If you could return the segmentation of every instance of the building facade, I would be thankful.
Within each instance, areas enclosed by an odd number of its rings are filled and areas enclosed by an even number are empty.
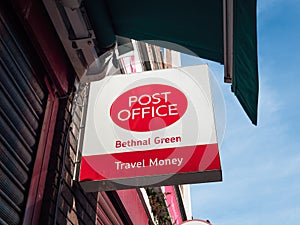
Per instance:
[[[84,8],[80,7],[76,10],[72,10],[59,1],[12,0],[5,0],[0,2],[0,115],[0,224],[25,224],[78,224],[82,225],[93,224],[154,224],[158,221],[153,209],[150,196],[153,190],[164,206],[168,206],[168,201],[165,197],[166,188],[144,189],[134,189],[117,191],[90,193],[84,192],[74,177],[79,162],[77,145],[84,100],[77,93],[80,79],[84,76],[94,75],[92,71],[102,69],[102,62],[92,65],[96,60],[113,46],[103,49],[99,49],[93,38],[93,33],[84,14]],[[129,59],[129,68],[125,61],[117,60],[120,72],[127,73],[130,67],[132,73],[140,67],[134,61],[141,61],[140,70],[163,69],[168,62],[162,58],[173,54],[157,47],[142,43],[134,43],[133,44],[138,53]],[[171,186],[172,194],[176,201],[173,209],[166,207],[163,214],[167,219],[165,224],[177,223],[191,218],[188,187]],[[176,215],[178,219],[173,219],[171,215]]]

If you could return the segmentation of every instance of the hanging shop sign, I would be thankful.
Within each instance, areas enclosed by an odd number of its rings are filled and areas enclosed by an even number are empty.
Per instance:
[[[209,221],[199,220],[188,220],[190,221],[186,221],[182,223],[180,224],[182,225],[212,225]]]
[[[87,191],[100,191],[122,189],[150,186],[156,186],[217,181],[221,181],[221,170],[209,78],[209,70],[207,65],[196,66],[173,69],[150,71],[127,75],[118,75],[104,78],[103,80],[90,83],[87,108],[85,115],[84,128],[81,133],[82,141],[80,147],[82,154],[79,179],[83,188]]]

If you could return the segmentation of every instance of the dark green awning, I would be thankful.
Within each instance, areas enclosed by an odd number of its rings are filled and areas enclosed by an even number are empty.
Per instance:
[[[257,123],[258,78],[257,61],[256,24],[256,0],[187,0],[183,1],[175,0],[153,0],[149,1],[137,0],[86,0],[86,9],[94,30],[99,46],[104,48],[112,45],[116,39],[115,35],[119,35],[137,40],[161,40],[174,43],[186,47],[200,57],[212,60],[224,64],[224,53],[230,52],[227,46],[224,49],[224,33],[228,34],[224,31],[223,2],[232,1],[233,8],[231,12],[233,29],[232,38],[233,44],[229,46],[232,50],[232,58],[231,65],[225,65],[226,68],[230,66],[232,73],[232,88],[245,111],[253,123]]]

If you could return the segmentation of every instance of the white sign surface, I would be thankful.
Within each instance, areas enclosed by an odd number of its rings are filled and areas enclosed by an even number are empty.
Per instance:
[[[83,135],[82,160],[80,175],[80,181],[86,182],[115,180],[127,178],[135,178],[147,176],[169,175],[189,173],[202,172],[208,169],[220,171],[220,167],[216,133],[209,78],[209,71],[207,65],[196,66],[162,70],[150,71],[127,75],[120,75],[107,77],[102,80],[90,84],[89,98],[85,124],[85,131]],[[146,183],[135,180],[137,186],[142,186]],[[220,176],[212,179],[221,180]],[[127,187],[133,185],[126,183]]]

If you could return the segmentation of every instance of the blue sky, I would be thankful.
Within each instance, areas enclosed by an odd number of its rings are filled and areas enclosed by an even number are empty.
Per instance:
[[[258,0],[258,50],[260,85],[259,110],[258,127],[253,126],[234,96],[230,91],[230,86],[223,83],[223,67],[214,63],[210,63],[211,69],[219,84],[224,97],[226,109],[226,124],[224,138],[220,148],[223,176],[223,182],[191,185],[193,218],[208,219],[215,225],[251,225],[258,224],[283,225],[300,224],[300,111],[300,74],[299,70],[300,58],[300,0]],[[196,64],[200,61],[189,57],[183,57],[183,65]]]

